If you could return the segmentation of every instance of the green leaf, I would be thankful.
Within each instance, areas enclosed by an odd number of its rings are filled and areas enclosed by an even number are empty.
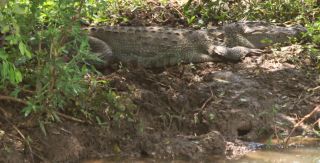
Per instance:
[[[21,7],[17,5],[13,6],[13,12],[19,15],[21,15],[25,14],[25,12],[24,8]]]
[[[16,70],[15,75],[15,81],[16,83],[20,83],[22,80],[22,73],[18,70]]]
[[[19,42],[19,49],[22,55],[27,56],[29,58],[31,58],[32,55],[30,51],[28,51],[26,46],[23,42]]]
[[[1,49],[0,52],[0,60],[6,60],[8,57],[8,53],[7,55],[3,49]]]
[[[46,137],[47,134],[44,123],[42,122],[44,121],[39,121],[39,125],[41,130]]]
[[[22,90],[18,87],[16,87],[15,90],[10,93],[10,96],[17,97],[18,95],[21,91]]]
[[[16,79],[15,73],[16,75],[15,70],[15,69],[12,64],[11,67],[9,69],[9,78],[10,82],[15,84],[16,82],[15,78]]]
[[[29,50],[25,49],[25,53],[28,58],[31,58],[32,56],[32,54]]]
[[[22,111],[23,112],[25,117],[27,117],[32,111],[32,107],[30,106],[25,107]]]
[[[19,44],[19,49],[21,54],[24,55],[25,55],[25,48],[26,48],[24,44],[21,42]]]
[[[28,105],[21,111],[23,112],[25,117],[27,117],[31,112],[35,112],[37,107],[37,106],[30,102],[28,102]]]
[[[8,67],[9,67],[7,62],[3,62],[2,64],[1,71],[1,77],[3,78],[7,78],[8,71]]]
[[[6,26],[2,26],[1,29],[1,33],[6,33],[10,31],[10,26],[8,25],[4,25]],[[0,1],[1,1],[2,0],[0,0]]]

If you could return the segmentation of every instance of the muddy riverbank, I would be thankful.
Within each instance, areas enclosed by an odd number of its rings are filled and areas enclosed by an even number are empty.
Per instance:
[[[123,68],[108,73],[103,77],[110,81],[110,85],[122,98],[121,103],[132,115],[121,123],[108,115],[108,105],[102,98],[100,102],[103,107],[98,111],[100,118],[103,122],[99,125],[78,121],[69,117],[62,117],[60,122],[46,125],[46,137],[36,121],[30,117],[28,121],[20,114],[19,105],[8,101],[0,104],[2,115],[0,119],[0,137],[1,143],[0,162],[30,162],[34,161],[73,162],[90,158],[103,158],[113,156],[142,158],[147,157],[165,159],[181,158],[186,159],[196,159],[210,155],[218,155],[232,159],[238,158],[250,150],[244,142],[258,142],[272,138],[282,139],[288,136],[294,125],[317,106],[320,100],[319,74],[315,68],[312,58],[307,55],[298,44],[264,53],[260,56],[247,57],[241,63],[207,63],[192,65],[183,65],[172,67],[157,71],[153,70]],[[319,112],[310,117],[295,130],[291,136],[301,135],[316,137],[315,130],[319,130],[318,124],[313,124],[319,117]]]

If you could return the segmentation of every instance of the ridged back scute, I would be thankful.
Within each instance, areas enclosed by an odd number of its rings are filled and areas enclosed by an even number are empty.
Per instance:
[[[180,29],[165,27],[160,27],[156,26],[152,27],[106,26],[101,27],[96,27],[89,29],[89,35],[104,41],[111,48],[113,55],[121,60],[124,60],[138,64],[147,60],[152,61],[157,63],[163,61],[167,65],[175,64],[178,62],[188,62],[192,56],[207,53],[208,44],[210,43],[207,32],[204,30],[196,30]]]

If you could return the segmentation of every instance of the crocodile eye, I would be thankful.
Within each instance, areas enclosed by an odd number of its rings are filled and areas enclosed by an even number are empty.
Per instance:
[[[97,31],[97,28],[93,27],[89,29],[91,30],[89,31],[94,31],[92,32]]]
[[[194,33],[193,32],[193,30],[188,30],[187,32],[190,34]]]

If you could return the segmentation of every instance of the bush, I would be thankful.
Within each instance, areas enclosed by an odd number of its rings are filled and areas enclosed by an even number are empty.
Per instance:
[[[310,39],[310,43],[306,45],[306,48],[313,58],[315,58],[318,63],[318,68],[320,71],[320,49],[319,51],[320,45],[320,20],[316,21],[315,22],[306,24],[307,31],[304,36],[305,38]]]
[[[251,20],[261,20],[269,22],[274,22],[283,23],[289,21],[294,21],[303,23],[307,23],[319,16],[319,9],[316,5],[316,2],[312,0],[308,0],[303,2],[296,0],[263,0],[241,1],[233,0],[235,1],[223,0],[209,0],[197,1],[189,0],[184,7],[184,14],[187,19],[189,24],[194,24],[204,26],[210,23],[219,24],[228,21]]]
[[[27,106],[22,110],[25,116],[27,116],[32,113],[46,113],[49,117],[54,119],[58,118],[54,112],[74,103],[79,100],[89,100],[87,95],[90,84],[84,76],[93,76],[97,73],[90,65],[82,64],[89,60],[96,60],[95,55],[90,55],[89,50],[88,42],[86,37],[81,29],[81,20],[85,17],[94,17],[95,6],[94,1],[87,2],[83,0],[70,0],[66,1],[48,0],[37,0],[33,1],[23,0],[10,0],[1,4],[0,19],[0,29],[5,38],[3,47],[0,51],[0,78],[0,92],[12,92],[10,96],[20,97],[23,93],[23,103]]]

